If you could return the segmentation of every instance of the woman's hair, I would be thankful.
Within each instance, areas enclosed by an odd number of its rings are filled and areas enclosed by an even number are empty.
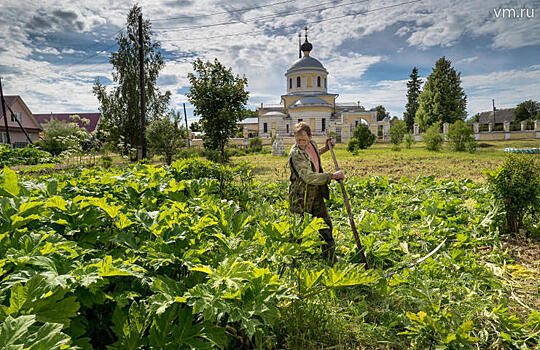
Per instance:
[[[301,121],[303,122],[300,122],[295,125],[293,130],[295,135],[302,131],[303,131],[309,136],[311,136],[311,129],[309,125],[305,122]]]

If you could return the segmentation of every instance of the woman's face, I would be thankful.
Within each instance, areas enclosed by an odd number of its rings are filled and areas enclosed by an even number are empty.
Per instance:
[[[305,150],[305,149],[309,143],[311,138],[311,136],[308,136],[306,132],[305,131],[301,131],[295,134],[295,140],[297,145],[303,150]]]

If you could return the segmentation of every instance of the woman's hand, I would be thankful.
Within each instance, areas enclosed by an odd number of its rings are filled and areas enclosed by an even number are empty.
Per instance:
[[[344,176],[342,172],[340,171],[336,171],[338,172],[333,173],[331,176],[332,179],[337,180],[343,180],[344,178]]]

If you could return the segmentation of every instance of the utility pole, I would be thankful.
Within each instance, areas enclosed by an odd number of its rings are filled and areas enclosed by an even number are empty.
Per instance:
[[[190,146],[190,144],[189,139],[190,141],[189,135],[189,131],[187,119],[187,116],[185,103],[183,103],[184,114],[185,118],[186,129],[187,145],[188,149]]]
[[[140,85],[140,104],[141,114],[140,118],[141,128],[141,144],[142,150],[141,155],[141,159],[147,158],[145,135],[145,100],[144,77],[144,59],[143,44],[143,29],[142,14],[140,14],[138,18],[139,29],[138,33],[139,39],[139,63]]]
[[[4,124],[7,137],[7,143],[11,148],[11,143],[9,131],[8,126],[7,115],[5,106],[5,102],[3,94],[2,84],[1,81],[1,76],[0,79],[0,95],[2,107],[2,111],[4,116]]]

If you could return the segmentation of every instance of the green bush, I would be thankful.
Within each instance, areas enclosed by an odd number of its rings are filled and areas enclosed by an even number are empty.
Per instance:
[[[447,136],[452,150],[460,152],[467,150],[471,151],[471,145],[467,145],[473,141],[474,141],[473,132],[471,128],[464,122],[459,120],[454,123],[449,125],[449,128]]]
[[[390,129],[390,142],[396,146],[400,144],[402,142],[407,129],[406,123],[402,120],[396,120],[393,124]]]
[[[173,121],[167,116],[166,117],[152,121],[147,130],[146,135],[149,149],[152,153],[163,156],[167,164],[170,165],[173,157],[177,152],[179,148],[186,146],[186,129],[178,126],[178,123]]]
[[[526,214],[530,214],[534,217],[540,214],[540,164],[536,156],[524,154],[509,154],[502,166],[492,172],[487,172],[488,178],[488,184],[496,199],[503,205],[506,212],[506,230],[509,232],[518,232],[523,225],[523,220]]]
[[[412,145],[412,144],[416,143],[416,142],[413,135],[411,133],[407,133],[404,138],[407,150],[408,149],[410,149]]]
[[[44,129],[42,133],[42,140],[37,143],[44,150],[50,153],[54,156],[56,156],[69,149],[76,148],[82,148],[82,144],[86,142],[90,139],[90,135],[84,128],[80,128],[77,123],[61,121],[54,119],[52,119],[43,125]]]
[[[442,147],[442,143],[444,139],[442,134],[439,131],[440,125],[441,124],[437,123],[429,127],[426,132],[423,136],[422,139],[425,143],[428,150],[435,151],[439,151]]]
[[[178,149],[175,156],[180,159],[184,159],[203,156],[202,155],[203,153],[203,149],[195,147],[183,147]]]
[[[110,168],[113,163],[112,157],[108,156],[102,156],[101,158],[102,166],[107,169],[108,168]]]
[[[253,152],[260,152],[263,148],[262,140],[258,137],[256,137],[249,140],[249,149]]]
[[[366,149],[374,143],[375,139],[375,135],[371,131],[368,126],[364,124],[359,124],[353,131],[353,136],[349,142],[348,141],[347,149],[349,152],[354,153],[361,149]]]
[[[50,153],[40,150],[35,147],[31,145],[24,148],[13,149],[6,145],[0,145],[0,167],[6,166],[27,165],[35,165],[39,163],[46,163],[52,161]]]

